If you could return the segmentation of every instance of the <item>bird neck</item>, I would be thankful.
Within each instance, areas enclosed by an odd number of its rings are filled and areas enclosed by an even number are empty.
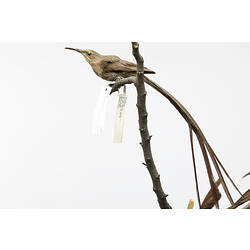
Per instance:
[[[98,60],[91,60],[89,63],[93,70],[97,75],[101,77],[101,76],[103,72],[103,70]]]

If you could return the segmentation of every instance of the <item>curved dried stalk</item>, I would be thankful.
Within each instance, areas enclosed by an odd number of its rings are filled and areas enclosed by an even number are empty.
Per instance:
[[[198,183],[197,172],[195,158],[194,150],[193,139],[193,132],[191,127],[189,127],[190,136],[190,140],[191,146],[192,157],[194,172],[195,179],[196,189],[197,196],[199,207],[200,209],[201,207],[201,203],[200,198],[199,187]]]
[[[204,160],[205,160],[210,182],[211,190],[212,188],[214,195],[214,197],[217,201],[217,196],[215,190],[216,190],[215,185],[213,178],[213,176],[210,170],[211,168],[206,158],[206,150],[207,150],[213,162],[213,164],[221,181],[224,190],[231,205],[234,204],[233,200],[227,186],[216,161],[214,153],[211,147],[207,141],[206,138],[196,122],[190,114],[182,104],[173,96],[167,91],[163,88],[145,76],[144,77],[145,82],[155,89],[170,101],[173,105],[186,121],[188,124],[192,129],[196,135],[199,142],[200,142],[200,146],[203,153]],[[230,181],[232,180],[230,177]],[[205,146],[205,151],[204,149]]]
[[[243,178],[244,178],[249,175],[250,175],[250,171],[242,177]]]
[[[230,209],[234,209],[243,204],[249,201],[250,201],[250,189],[246,191],[233,205],[228,208]]]
[[[196,122],[190,114],[182,104],[173,96],[167,91],[163,88],[142,74],[141,80],[143,76],[144,81],[156,90],[166,98],[170,101],[170,102],[177,110],[182,116],[189,125],[190,135],[192,154],[195,176],[197,197],[198,197],[199,205],[201,206],[198,184],[195,161],[194,153],[193,144],[192,132],[194,132],[198,140],[202,153],[206,167],[210,185],[210,190],[216,205],[218,208],[218,203],[219,197],[213,174],[209,160],[209,155],[211,159],[214,167],[219,177],[219,181],[222,185],[225,193],[232,206],[234,206],[234,202],[228,188],[223,176],[220,169],[222,169],[229,180],[237,191],[242,196],[241,192],[235,184],[230,176],[221,163],[211,147],[203,133]],[[126,84],[131,83],[134,79],[131,78],[127,80],[123,78],[122,83],[118,81],[112,87],[112,92],[116,91],[120,87]]]
[[[216,206],[216,202],[213,197],[212,191],[211,188],[205,197],[202,203],[201,208],[204,209],[210,209],[214,207],[215,204]],[[220,179],[218,179],[215,183],[216,187],[216,191],[218,199],[222,198],[221,197],[221,194],[218,188],[218,187],[221,183]]]

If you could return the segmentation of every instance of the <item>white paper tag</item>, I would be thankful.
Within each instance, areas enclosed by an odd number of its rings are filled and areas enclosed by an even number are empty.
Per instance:
[[[92,133],[95,135],[101,135],[104,129],[106,112],[107,108],[108,99],[111,88],[108,86],[102,86],[95,108],[93,117],[92,126]]]
[[[115,122],[114,134],[113,141],[115,143],[121,143],[122,141],[124,124],[124,120],[125,108],[127,98],[126,93],[126,88],[124,85],[123,89],[123,93],[120,93],[119,96],[117,108]]]

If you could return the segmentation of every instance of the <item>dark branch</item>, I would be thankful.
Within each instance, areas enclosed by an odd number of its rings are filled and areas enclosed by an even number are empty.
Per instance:
[[[110,94],[110,95],[115,92],[119,90],[119,88],[120,88],[125,85],[127,84],[136,83],[136,77],[130,77],[126,78],[119,79],[113,84],[109,84],[110,87],[112,87]]]
[[[139,44],[135,42],[132,42],[133,54],[137,62],[137,76],[135,84],[137,92],[137,104],[139,120],[139,128],[142,142],[141,143],[147,168],[152,180],[153,184],[153,190],[157,197],[160,208],[165,209],[172,209],[166,199],[167,195],[164,192],[160,180],[160,176],[156,168],[151,151],[151,147],[150,143],[151,137],[148,130],[147,119],[148,115],[146,107],[146,92],[144,82],[144,72],[143,59],[139,52]]]

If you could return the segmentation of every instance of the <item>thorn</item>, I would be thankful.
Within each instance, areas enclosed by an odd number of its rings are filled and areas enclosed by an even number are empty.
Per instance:
[[[164,199],[168,197],[168,194],[163,194],[162,198]]]
[[[115,92],[113,89],[111,89],[110,94],[108,95],[110,95]]]

